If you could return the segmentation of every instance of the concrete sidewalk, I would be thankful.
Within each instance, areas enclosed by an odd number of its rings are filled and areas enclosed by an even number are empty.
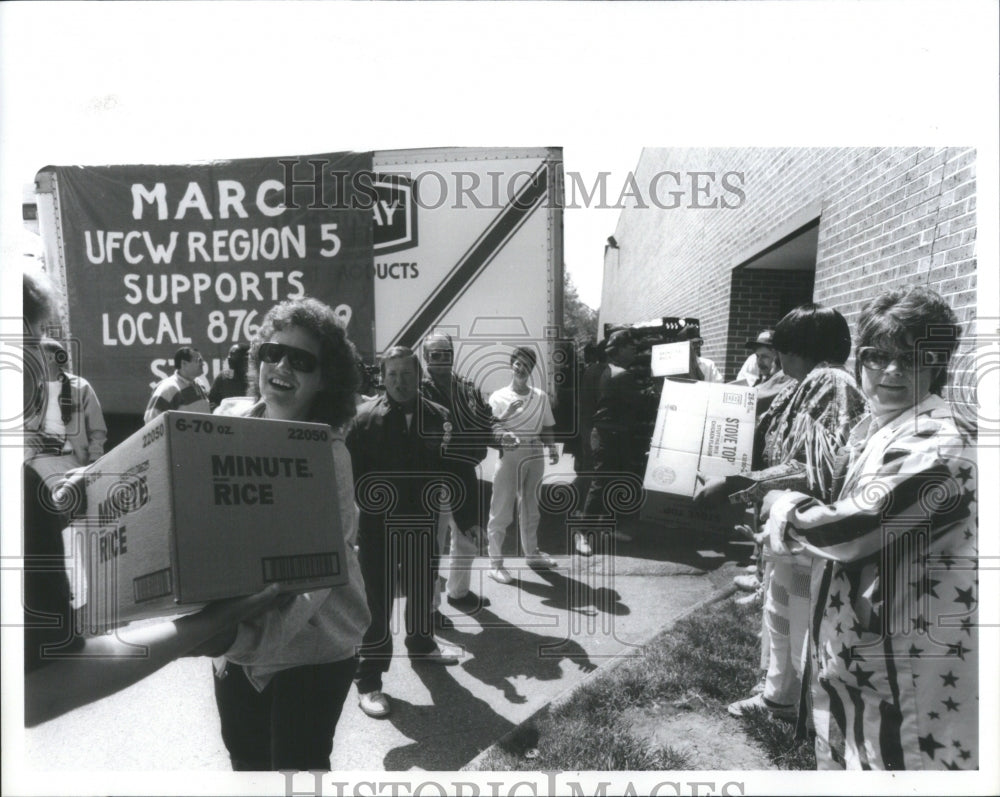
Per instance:
[[[393,714],[385,720],[372,720],[359,711],[353,691],[338,728],[332,760],[333,770],[457,770],[555,698],[573,689],[592,672],[632,653],[688,608],[710,596],[715,588],[703,570],[688,565],[599,555],[586,559],[576,556],[557,557],[560,566],[553,570],[532,570],[516,558],[506,563],[519,582],[509,586],[498,585],[486,577],[487,560],[476,560],[483,569],[473,573],[473,591],[491,598],[491,606],[467,616],[446,605],[442,611],[454,620],[456,629],[439,633],[440,638],[464,648],[465,656],[457,667],[411,664],[404,655],[393,662],[383,687],[392,698]]]

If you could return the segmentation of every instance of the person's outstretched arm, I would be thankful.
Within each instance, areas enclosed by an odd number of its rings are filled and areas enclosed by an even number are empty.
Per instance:
[[[31,727],[118,692],[152,674],[170,662],[190,652],[225,629],[266,609],[279,597],[279,584],[272,584],[255,595],[213,602],[200,611],[174,620],[121,631],[114,635],[89,638],[67,658],[53,661],[25,675],[25,726]]]

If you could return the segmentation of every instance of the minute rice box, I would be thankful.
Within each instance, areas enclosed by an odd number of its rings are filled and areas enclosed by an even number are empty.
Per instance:
[[[330,430],[326,425],[170,411],[155,418],[85,471],[86,510],[74,518],[69,551],[75,606],[84,603],[82,617],[86,629],[96,632],[136,619],[182,613],[212,600],[251,594],[278,580],[296,592],[345,584],[347,577]]]

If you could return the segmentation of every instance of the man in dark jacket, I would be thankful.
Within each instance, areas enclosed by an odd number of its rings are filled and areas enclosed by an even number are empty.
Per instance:
[[[398,579],[406,600],[405,619],[407,652],[412,660],[448,665],[458,663],[460,649],[437,642],[433,637],[432,600],[435,581],[435,532],[442,496],[459,485],[452,462],[444,457],[452,434],[448,410],[419,396],[419,364],[415,354],[407,347],[392,347],[382,360],[382,377],[387,392],[361,406],[346,439],[353,463],[357,499],[361,510],[359,529],[359,555],[372,621],[362,645],[356,681],[361,709],[371,717],[383,718],[391,711],[388,697],[382,693],[383,674],[388,671],[393,649],[390,617]]]
[[[450,552],[451,564],[446,587],[448,604],[470,612],[489,603],[488,599],[479,597],[470,591],[471,569],[468,562],[479,553],[478,542],[482,528],[482,505],[480,485],[475,468],[486,457],[488,445],[492,438],[492,413],[476,386],[454,372],[454,347],[450,335],[432,332],[421,345],[426,374],[420,384],[420,392],[426,398],[444,407],[449,411],[453,428],[449,453],[453,459],[453,468],[462,485],[462,495],[451,504],[452,523],[441,526],[451,530]],[[435,612],[435,622],[441,627],[448,627],[450,623],[445,616]],[[439,538],[439,548],[443,553],[446,540]]]

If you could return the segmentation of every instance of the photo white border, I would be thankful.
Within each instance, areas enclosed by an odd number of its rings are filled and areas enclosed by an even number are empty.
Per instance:
[[[979,316],[998,318],[998,229],[998,5],[992,1],[957,2],[890,0],[886,2],[494,3],[10,3],[0,5],[0,233],[3,242],[2,317],[18,316],[17,270],[6,267],[19,245],[21,189],[44,164],[175,162],[347,149],[371,150],[428,146],[562,146],[567,171],[580,153],[599,164],[601,151],[634,164],[642,146],[759,146],[976,145]],[[647,788],[660,781],[744,781],[746,793],[996,793],[1000,788],[997,757],[997,680],[998,571],[982,569],[980,609],[982,628],[980,773],[675,773],[658,780],[655,773],[610,773],[593,780]],[[7,794],[168,793],[284,793],[282,777],[201,773],[47,773],[20,770],[21,662],[17,644],[3,648],[3,792]],[[16,453],[7,447],[2,458],[4,538],[17,527]],[[982,556],[998,557],[997,504],[981,506]],[[431,781],[427,773],[351,773],[351,779],[376,782]],[[998,483],[998,450],[982,449],[981,484]],[[515,783],[531,776],[460,774],[461,781]],[[4,617],[20,611],[4,578]],[[611,234],[618,215],[607,210],[602,235]]]

